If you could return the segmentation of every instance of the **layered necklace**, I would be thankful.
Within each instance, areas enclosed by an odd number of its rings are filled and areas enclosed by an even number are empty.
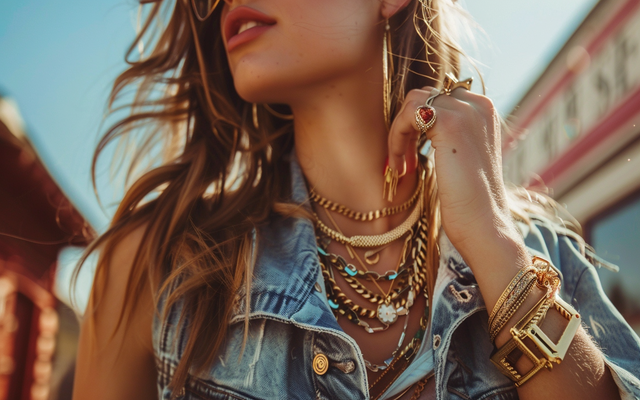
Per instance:
[[[403,318],[403,329],[395,349],[382,365],[364,361],[370,372],[382,372],[370,386],[381,394],[409,364],[416,350],[420,345],[427,325],[428,307],[420,321],[420,329],[409,343],[403,348],[411,309],[416,301],[426,301],[426,270],[428,221],[423,211],[425,180],[426,171],[421,168],[419,185],[409,200],[399,206],[366,212],[357,212],[321,196],[316,191],[311,190],[311,200],[322,208],[333,228],[326,226],[315,213],[318,251],[328,302],[336,318],[343,317],[371,334],[384,331]],[[349,237],[343,234],[331,215],[330,210],[357,221],[370,221],[407,210],[413,206],[411,214],[402,224],[386,233],[378,235],[361,235]],[[403,248],[395,267],[383,273],[368,270],[367,266],[375,265],[379,260],[379,251],[399,240],[403,240]],[[329,252],[328,247],[332,241],[343,244],[351,259],[351,263],[343,257]],[[357,303],[344,292],[336,280],[336,275],[340,275],[346,283],[361,300]],[[354,248],[367,248],[363,259]],[[380,282],[391,282],[388,290],[382,290]],[[364,285],[365,280],[373,283],[377,292]],[[394,377],[385,376],[390,369],[394,370]],[[359,304],[371,304],[366,307]]]

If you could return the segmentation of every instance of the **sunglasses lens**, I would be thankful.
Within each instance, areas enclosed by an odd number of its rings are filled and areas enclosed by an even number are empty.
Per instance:
[[[192,0],[192,4],[194,11],[196,15],[199,20],[203,21],[209,17],[213,11],[216,5],[218,4],[219,0]]]

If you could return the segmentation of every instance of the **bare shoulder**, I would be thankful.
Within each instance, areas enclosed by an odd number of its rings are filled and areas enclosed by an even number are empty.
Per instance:
[[[154,312],[153,296],[145,271],[134,270],[134,259],[144,236],[146,224],[128,233],[116,243],[109,255],[100,253],[100,266],[97,271],[90,300],[82,324],[74,385],[74,399],[150,399],[157,398],[156,387],[156,374],[152,342],[152,324]],[[134,289],[136,280],[142,283],[138,289]]]

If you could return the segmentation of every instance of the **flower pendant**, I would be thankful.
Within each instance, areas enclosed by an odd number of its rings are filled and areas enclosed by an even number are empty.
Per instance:
[[[389,304],[383,303],[378,306],[377,311],[377,317],[380,322],[384,324],[393,324],[398,319],[398,314],[396,309],[393,304]]]

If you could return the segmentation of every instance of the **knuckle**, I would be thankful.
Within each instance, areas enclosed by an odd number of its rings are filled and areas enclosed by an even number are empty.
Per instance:
[[[409,91],[406,96],[407,98],[411,98],[422,95],[423,89],[414,88]]]
[[[463,121],[464,113],[453,112],[446,110],[438,110],[437,124],[439,124],[441,128],[447,131],[457,128],[462,125]]]
[[[425,90],[423,89],[416,89],[418,88],[410,90],[406,95],[405,98],[405,103],[410,102],[417,102],[421,104],[426,100],[425,95]]]
[[[492,100],[486,96],[482,95],[478,95],[476,99],[476,102],[479,107],[480,108],[487,112],[492,113],[495,111],[495,106]]]
[[[467,122],[464,115],[457,115],[450,118],[449,118],[447,126],[448,129],[453,132],[459,132],[464,130],[467,126]]]
[[[467,102],[459,102],[458,105],[460,109],[461,112],[467,113],[472,111],[476,109],[473,105]]]
[[[402,111],[404,119],[405,118],[409,118],[413,119],[415,113],[417,108],[422,105],[423,105],[424,101],[421,101],[417,99],[411,99],[407,101],[406,101]]]
[[[409,103],[410,106],[407,111],[413,113],[417,107],[422,106],[424,103],[424,99],[421,97],[417,97],[412,99],[411,100]]]

